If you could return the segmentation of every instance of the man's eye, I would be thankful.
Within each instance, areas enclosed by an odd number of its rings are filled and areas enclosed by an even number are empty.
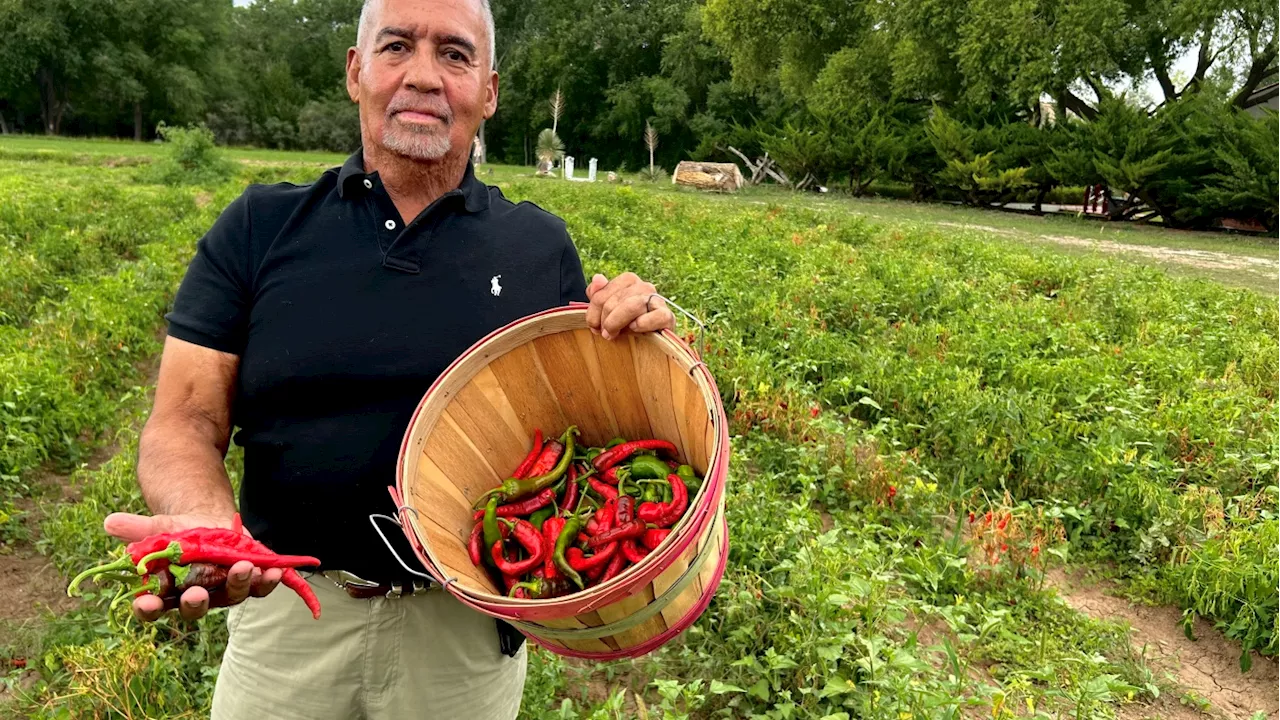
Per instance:
[[[407,46],[402,42],[397,41],[389,44],[383,50],[394,53],[398,53],[403,51],[407,49]]]
[[[451,60],[457,62],[468,62],[469,60],[465,54],[455,50],[446,51],[446,56]]]

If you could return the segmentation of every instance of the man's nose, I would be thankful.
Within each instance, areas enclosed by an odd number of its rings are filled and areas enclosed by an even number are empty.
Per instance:
[[[438,91],[443,87],[442,76],[442,70],[436,56],[434,49],[430,49],[425,52],[416,54],[405,74],[403,82],[404,86],[415,91],[426,93]]]

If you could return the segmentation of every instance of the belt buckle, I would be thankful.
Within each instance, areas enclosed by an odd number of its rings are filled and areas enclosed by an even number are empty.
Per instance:
[[[365,579],[344,570],[328,570],[323,572],[324,576],[328,578],[340,588],[345,590],[348,586],[352,586],[360,588],[374,588],[379,587],[379,584]]]
[[[413,580],[411,590],[408,594],[415,596],[425,594],[429,591],[429,587],[423,582],[419,580]],[[391,585],[391,590],[387,592],[387,598],[397,598],[404,597],[406,588],[400,583],[393,582]]]

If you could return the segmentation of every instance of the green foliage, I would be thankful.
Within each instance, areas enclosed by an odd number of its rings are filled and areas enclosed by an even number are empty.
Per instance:
[[[165,140],[167,152],[144,171],[145,178],[152,182],[163,184],[207,184],[220,182],[229,178],[237,170],[237,165],[225,157],[215,144],[213,133],[203,125],[184,128],[161,125],[157,128],[158,135]]]
[[[345,97],[336,97],[325,100],[314,100],[308,103],[301,109],[298,119],[298,140],[302,147],[328,150],[336,152],[351,153],[361,145],[359,113],[358,105],[353,104]]]
[[[564,158],[565,150],[563,142],[551,128],[545,128],[538,134],[536,153],[539,163],[548,169],[555,162]]]
[[[1225,137],[1214,149],[1216,171],[1207,178],[1206,186],[1193,195],[1195,203],[1206,209],[1204,214],[1257,220],[1272,234],[1277,230],[1277,198],[1280,194],[1280,180],[1277,163],[1271,161],[1280,155],[1280,126],[1275,112],[1267,112],[1259,119],[1243,113],[1235,113],[1225,128]]]
[[[1002,167],[997,164],[996,150],[981,152],[974,148],[993,144],[989,127],[975,130],[963,125],[940,108],[936,107],[925,125],[926,133],[944,167],[937,175],[939,185],[956,189],[969,204],[980,206],[1011,201],[1016,192],[1033,184],[1027,177],[1030,169],[1026,167]]]

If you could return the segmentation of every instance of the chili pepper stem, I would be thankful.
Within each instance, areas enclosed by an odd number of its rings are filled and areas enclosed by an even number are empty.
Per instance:
[[[178,564],[182,554],[182,547],[180,543],[175,541],[170,543],[164,550],[159,551],[143,556],[136,565],[136,569],[139,574],[145,574],[150,563],[155,560],[162,559],[167,559],[172,564]]]
[[[80,595],[79,586],[86,579],[98,575],[134,569],[134,564],[131,558],[127,555],[112,562],[97,566],[84,571],[72,579],[67,591],[68,597],[76,597]]]
[[[113,614],[116,608],[122,600],[141,593],[153,591],[159,589],[159,580],[153,579],[136,588],[124,588],[113,600],[109,607],[108,612]]]

